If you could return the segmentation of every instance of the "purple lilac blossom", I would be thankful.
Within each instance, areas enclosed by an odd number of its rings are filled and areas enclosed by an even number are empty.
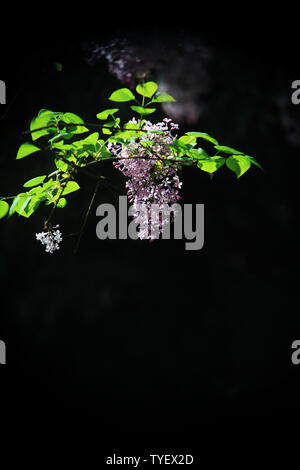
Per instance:
[[[176,211],[172,212],[171,205],[177,203],[180,198],[178,192],[182,185],[179,179],[176,165],[171,163],[168,164],[164,163],[173,157],[172,152],[169,146],[173,142],[175,138],[172,134],[172,130],[178,129],[178,125],[173,123],[171,119],[166,118],[161,122],[156,124],[146,121],[143,125],[142,130],[147,131],[138,140],[127,145],[122,145],[110,143],[108,147],[112,154],[118,157],[118,161],[114,162],[114,166],[124,174],[128,179],[126,185],[128,198],[133,207],[133,217],[135,221],[139,226],[138,235],[139,239],[151,239],[156,238],[156,234],[163,233],[164,225],[171,219],[165,218],[161,215],[151,219],[151,209],[154,204],[165,214],[168,208],[171,215],[176,216]],[[153,143],[145,147],[143,144],[144,141]],[[136,125],[136,119],[129,121]],[[161,133],[154,133],[158,131]]]

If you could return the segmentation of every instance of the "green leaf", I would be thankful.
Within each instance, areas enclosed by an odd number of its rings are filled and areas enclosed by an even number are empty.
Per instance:
[[[19,212],[21,208],[24,203],[25,199],[28,198],[28,194],[26,193],[19,193],[13,200],[13,202],[9,210],[9,215],[11,215],[16,212],[20,213]]]
[[[173,159],[172,160],[168,160],[164,161],[164,164],[168,165],[172,165],[174,160],[180,164],[181,165],[188,166],[192,166],[194,163],[190,158],[186,157],[179,157],[175,156],[171,158]]]
[[[38,197],[41,202],[47,198],[47,195],[45,191],[43,190],[46,189],[42,186],[38,186],[29,190],[28,193],[29,194],[33,195],[34,197]],[[52,179],[51,181],[53,181]]]
[[[169,145],[170,148],[174,150],[177,154],[176,156],[181,157],[185,155],[188,155],[192,148],[192,145],[183,143],[183,142],[178,139],[174,139],[173,143]]]
[[[223,146],[215,145],[215,149],[216,149],[225,153],[233,155],[243,155],[244,153],[232,148],[227,146]]]
[[[197,166],[202,170],[208,173],[213,173],[225,163],[225,158],[217,156],[213,156],[208,159],[198,161]]]
[[[72,144],[66,144],[62,139],[61,141],[55,142],[52,141],[52,147],[61,150],[72,150],[75,142]]]
[[[170,95],[166,93],[159,93],[152,99],[151,103],[157,102],[161,103],[166,102],[176,102],[176,100]]]
[[[195,136],[188,135],[184,135],[182,136],[178,139],[179,141],[184,143],[185,144],[195,144],[197,140]]]
[[[56,206],[58,208],[64,208],[66,206],[67,202],[68,201],[64,198],[60,198]]]
[[[30,125],[31,136],[33,141],[34,141],[43,136],[47,135],[52,132],[55,131],[55,127],[52,128],[42,129],[41,128],[49,126],[52,121],[53,118],[61,114],[61,113],[51,111],[51,110],[42,109],[37,116],[32,119]],[[35,130],[39,129],[41,130]]]
[[[202,159],[206,157],[208,157],[208,155],[205,151],[205,150],[199,147],[199,148],[189,150],[188,153],[189,156],[194,159]]]
[[[155,146],[155,141],[146,140],[142,140],[139,142],[143,147],[147,148],[152,147],[154,144]]]
[[[208,134],[206,133],[198,132],[190,131],[192,132],[187,132],[186,135],[188,135],[193,136],[197,138],[198,137],[208,141],[214,144],[214,145],[218,145],[218,141],[214,138]]]
[[[112,155],[111,153],[104,144],[103,144],[99,150],[99,158],[104,159],[110,158]]]
[[[144,115],[152,114],[152,113],[156,111],[156,108],[146,108],[139,106],[131,106],[131,109],[139,114]]]
[[[74,181],[69,181],[65,187],[63,192],[62,194],[63,196],[67,194],[71,193],[80,189],[80,186]]]
[[[112,116],[120,109],[116,108],[112,108],[114,109],[107,109],[97,114],[96,117],[100,120],[105,120],[109,117],[107,116]]]
[[[65,172],[68,170],[69,165],[62,160],[58,158],[56,158],[54,159],[55,165],[57,169],[62,171]]]
[[[24,213],[26,209],[30,202],[32,198],[32,196],[31,195],[27,195],[29,196],[25,199],[24,197],[24,201],[19,210],[16,211],[21,215],[22,215],[23,211]]]
[[[43,189],[44,190],[49,189],[53,189],[53,188],[58,186],[58,185],[57,181],[56,181],[51,178],[50,180],[44,183],[42,187]]]
[[[73,113],[67,112],[66,114],[65,112],[61,118],[61,119],[63,122],[72,124],[72,123],[76,124],[80,124],[84,122],[79,116]]]
[[[99,133],[97,132],[95,132],[91,134],[84,139],[77,141],[73,142],[73,146],[78,147],[80,147],[84,145],[96,145],[97,142],[99,138]]]
[[[41,175],[43,176],[40,176],[33,178],[29,180],[25,183],[24,183],[23,187],[31,187],[36,186],[43,182],[46,177],[46,175]]]
[[[148,82],[141,84],[137,85],[136,90],[139,94],[145,97],[150,98],[154,95],[155,92],[157,91],[158,87],[157,83],[156,83],[152,81],[148,81]]]
[[[246,156],[250,159],[251,163],[252,163],[263,171],[264,171],[263,167],[258,163],[254,157],[247,155]]]
[[[135,98],[132,92],[127,88],[121,88],[112,93],[110,97],[109,96],[109,100],[117,102],[125,102],[134,100]]]
[[[112,133],[110,130],[104,127],[102,129],[102,133],[106,135],[111,135]]]
[[[228,157],[226,160],[226,164],[229,169],[235,172],[238,178],[244,174],[250,167],[251,165],[251,160],[247,157],[249,156],[241,155],[233,155],[235,156]]]
[[[21,208],[19,211],[19,215],[20,215],[24,217],[29,218],[32,214],[38,207],[39,206],[42,199],[43,198],[31,196],[26,199]]]
[[[120,122],[120,118],[116,118],[114,121],[106,122],[103,127],[118,127]]]
[[[62,115],[61,120],[66,123],[69,124],[74,124],[74,128],[69,126],[67,128],[68,133],[78,134],[86,132],[90,130],[88,129],[83,125],[84,121],[77,115],[73,113],[67,112]]]
[[[41,150],[41,149],[33,144],[26,142],[21,145],[17,153],[16,159],[21,159],[36,152]]]
[[[6,215],[9,210],[9,205],[6,201],[2,201],[1,199],[0,204],[0,218],[2,218]]]
[[[72,133],[62,132],[53,137],[47,141],[52,144],[51,145],[56,147],[59,148],[64,148],[66,151],[66,147],[65,146],[63,147],[64,142],[63,141],[59,142],[56,141],[59,141],[61,139],[69,140],[74,137]],[[57,145],[60,145],[60,147],[57,147]]]

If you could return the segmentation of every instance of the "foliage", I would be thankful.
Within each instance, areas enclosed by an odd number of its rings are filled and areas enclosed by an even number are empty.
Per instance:
[[[165,139],[164,150],[154,151],[154,141],[150,135],[164,135],[165,131],[148,122],[145,118],[156,111],[155,104],[176,101],[171,95],[159,92],[156,82],[150,81],[136,86],[137,97],[127,88],[118,89],[110,95],[109,100],[115,103],[129,103],[130,108],[139,118],[122,123],[118,116],[119,108],[108,108],[100,111],[97,115],[98,123],[85,123],[82,118],[72,112],[62,112],[43,109],[31,121],[29,130],[25,133],[32,139],[22,144],[16,154],[16,160],[33,156],[40,159],[43,154],[52,159],[53,169],[52,173],[33,177],[23,185],[24,189],[18,194],[12,197],[0,197],[0,218],[17,214],[28,219],[42,204],[54,208],[65,208],[69,195],[80,189],[77,179],[81,172],[96,180],[104,177],[90,171],[90,166],[110,160],[115,162],[122,159],[127,148],[134,148],[135,144],[144,149],[143,158],[157,159],[155,170],[163,172],[170,164],[175,171],[180,170],[185,166],[192,166],[211,175],[224,166],[240,177],[253,165],[260,166],[254,158],[240,151],[221,144],[212,136],[204,132],[188,132],[181,136],[175,135],[169,141]],[[122,150],[118,153],[111,151],[117,145]],[[176,125],[170,129],[178,129]],[[201,145],[207,145],[204,150]],[[149,124],[153,125],[150,131]]]

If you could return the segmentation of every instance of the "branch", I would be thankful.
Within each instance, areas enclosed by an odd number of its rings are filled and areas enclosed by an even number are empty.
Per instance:
[[[91,199],[82,225],[80,230],[79,234],[74,251],[74,254],[76,254],[78,250],[79,246],[87,221],[88,217],[92,207],[96,194],[99,188],[100,182],[99,180],[96,185]]]
[[[148,130],[129,128],[121,127],[115,128],[111,126],[103,125],[99,123],[88,123],[84,122],[86,123],[63,123],[63,127],[75,127],[73,126],[80,127],[87,127],[85,126],[94,127],[99,127],[109,129],[109,130],[114,129],[118,131],[132,131],[148,133],[166,133],[167,131],[160,130],[158,131]],[[54,125],[49,125],[32,130],[23,131],[21,135],[31,134],[35,132],[51,128],[54,128],[58,126]]]

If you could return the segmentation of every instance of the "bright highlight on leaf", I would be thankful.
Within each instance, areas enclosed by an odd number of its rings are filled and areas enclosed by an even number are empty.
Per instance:
[[[140,114],[141,115],[146,115],[151,114],[156,111],[156,108],[146,108],[139,106],[131,106],[131,109],[136,112]]]
[[[67,194],[71,193],[80,189],[80,186],[74,181],[69,181],[64,189],[62,194],[63,196]]]
[[[24,204],[28,199],[30,196],[26,193],[21,193],[15,197],[11,206],[10,207],[9,211],[9,215],[11,215],[16,212],[20,215],[21,215],[21,210],[24,205]]]
[[[110,130],[104,127],[102,129],[102,133],[106,135],[111,135],[112,133]]]
[[[263,171],[264,171],[263,167],[258,163],[254,157],[247,155],[246,155],[249,159],[251,162],[252,163]]]
[[[125,102],[134,100],[135,98],[132,92],[127,88],[121,88],[112,93],[110,97],[109,96],[109,100],[117,102]]]
[[[37,116],[32,119],[30,124],[31,136],[32,140],[34,141],[38,139],[43,136],[48,135],[51,131],[51,129],[55,130],[55,128],[47,128],[50,124],[51,120],[55,118],[55,116],[59,115],[61,113],[55,113],[50,110],[42,109]]]
[[[225,153],[233,155],[243,155],[244,153],[230,147],[226,146],[215,145],[215,149],[216,149]]]
[[[148,81],[148,82],[141,84],[137,85],[136,90],[139,94],[145,97],[150,98],[154,95],[155,92],[157,91],[158,87],[157,83],[156,83],[152,81]]]
[[[57,203],[56,207],[60,208],[64,208],[66,206],[67,202],[68,201],[64,198],[60,198],[58,202]]]
[[[166,93],[159,93],[152,99],[151,103],[158,102],[158,103],[169,102],[176,102],[176,101],[173,96],[170,95]]]
[[[9,209],[9,204],[5,201],[0,201],[0,218],[2,218],[8,213]]]
[[[247,156],[243,155],[236,155],[230,157],[226,159],[226,164],[229,169],[235,172],[238,178],[244,174],[250,167],[251,166],[251,162],[249,158]]]
[[[208,173],[213,173],[225,163],[225,158],[217,156],[213,156],[208,159],[204,160],[200,160],[197,162],[197,166],[202,170]]]
[[[84,122],[81,117],[73,113],[68,112],[63,114],[61,118],[62,121],[68,124],[74,124],[74,128],[73,126],[68,126],[66,127],[67,133],[65,136],[66,139],[68,137],[68,133],[72,138],[72,134],[79,134],[87,132],[89,129],[86,128],[83,124]]]
[[[23,144],[22,144],[19,149],[17,154],[16,159],[21,159],[34,153],[41,150],[41,149],[33,144],[27,142]]]
[[[206,133],[199,132],[195,132],[191,131],[193,132],[187,132],[186,134],[190,136],[194,136],[194,137],[198,138],[198,137],[208,141],[212,143],[217,146],[218,145],[218,141],[214,138],[208,134]]]
[[[42,175],[44,176],[39,176],[31,179],[25,183],[24,184],[23,186],[26,187],[31,187],[36,186],[43,182],[46,177],[46,175]]]
[[[101,120],[106,120],[109,116],[113,116],[119,110],[118,108],[115,108],[111,109],[107,109],[97,114],[96,117]]]
[[[64,113],[61,119],[66,123],[69,123],[80,124],[84,122],[79,116],[73,113],[67,112],[68,113]]]

